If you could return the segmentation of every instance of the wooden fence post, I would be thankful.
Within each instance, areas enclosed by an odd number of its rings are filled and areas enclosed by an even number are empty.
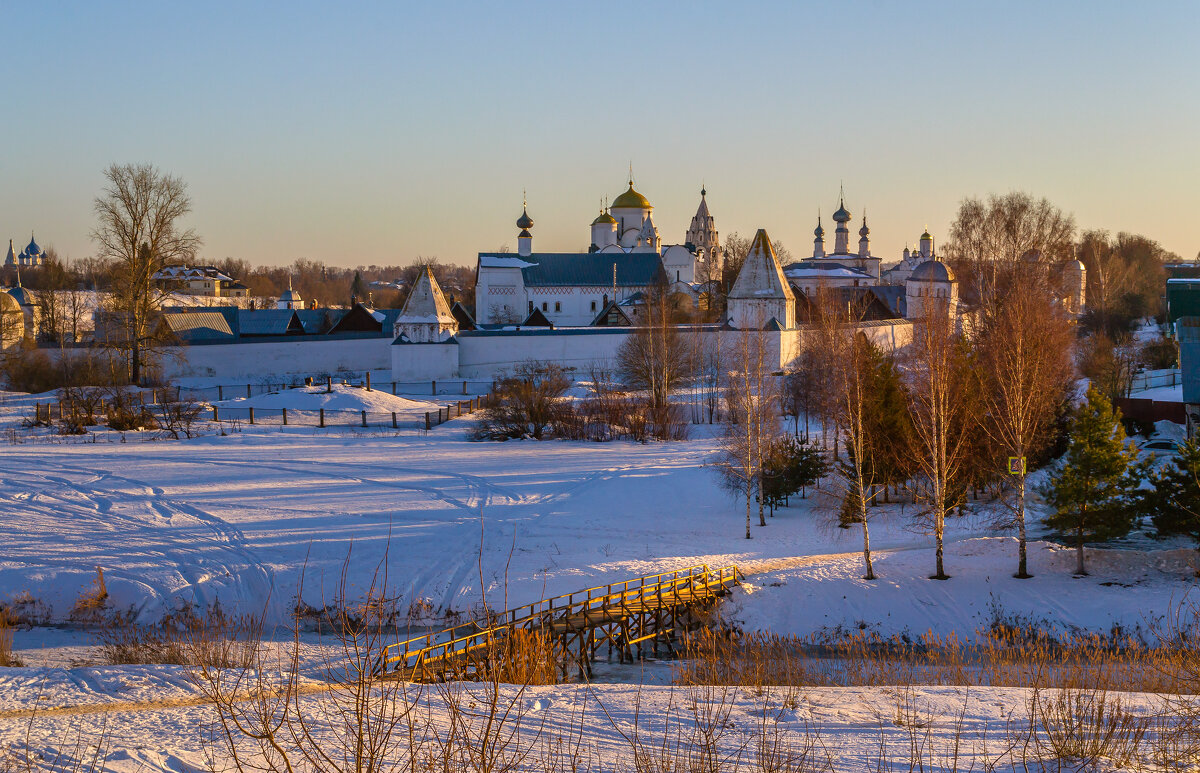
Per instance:
[[[327,393],[331,393],[332,391],[332,378],[331,376],[327,376]]]
[[[212,421],[217,422],[219,421],[218,412],[218,408],[214,405],[212,409],[213,413]]]
[[[319,412],[319,427],[324,428],[325,426],[325,409],[320,407]]]
[[[392,394],[396,396],[397,390],[397,382],[393,380],[392,385]]]
[[[397,417],[397,413],[393,411],[391,414],[392,420],[392,424],[393,428],[398,428]]]
[[[436,389],[437,389],[436,384],[436,379],[431,381],[431,385],[432,383],[431,390],[431,395],[435,395],[437,394]]]
[[[248,408],[249,414],[249,424],[253,426],[255,422],[254,419],[254,410],[253,406]]]
[[[465,395],[467,394],[467,381],[463,379],[462,388],[462,394]]]
[[[223,400],[223,386],[219,385],[218,384],[217,390],[218,388],[218,400],[221,401]]]
[[[366,409],[361,411],[362,423],[362,427],[367,428],[367,413]]]
[[[252,396],[251,388],[251,384],[247,384],[246,387],[246,397],[249,398]]]
[[[287,415],[287,411],[286,407],[282,409],[282,426],[288,426]]]
[[[428,432],[431,428],[430,416],[430,412],[425,412],[425,428]]]
[[[367,392],[372,391],[371,382],[371,378],[370,371],[367,371],[366,373],[365,386]]]

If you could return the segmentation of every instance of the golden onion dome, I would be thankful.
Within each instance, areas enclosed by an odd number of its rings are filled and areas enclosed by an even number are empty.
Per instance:
[[[652,205],[643,195],[634,190],[632,182],[630,182],[628,190],[618,196],[612,203],[611,208],[642,209],[653,209]]]

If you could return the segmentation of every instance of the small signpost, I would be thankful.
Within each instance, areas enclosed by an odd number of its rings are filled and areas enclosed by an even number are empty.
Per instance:
[[[1008,470],[1010,475],[1022,475],[1026,474],[1026,457],[1008,457]]]

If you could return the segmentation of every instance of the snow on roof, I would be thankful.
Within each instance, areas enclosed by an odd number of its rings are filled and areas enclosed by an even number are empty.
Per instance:
[[[455,320],[430,267],[426,266],[419,276],[416,283],[396,321],[400,323],[422,323],[427,322],[452,324]],[[383,317],[377,317],[382,321]]]
[[[792,264],[783,270],[785,275],[790,279],[803,278],[830,278],[834,277],[857,278],[871,278],[870,274],[860,269],[835,264],[826,266],[810,266],[802,264]]]
[[[611,287],[614,283],[621,287],[645,287],[653,284],[662,273],[662,262],[658,252],[647,252],[602,251],[594,253],[533,253],[521,267],[523,280],[526,287],[590,286],[595,287]],[[521,260],[498,255],[480,253],[479,266],[484,267],[498,258],[506,260]]]
[[[758,229],[746,258],[728,295],[729,299],[770,297],[790,299],[794,298],[784,275],[777,256],[764,229]]]
[[[535,264],[514,256],[479,254],[479,267],[488,268],[517,268],[521,269],[535,265]]]

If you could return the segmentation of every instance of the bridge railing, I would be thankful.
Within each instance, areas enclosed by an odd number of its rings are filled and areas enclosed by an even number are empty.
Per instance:
[[[594,587],[542,600],[508,610],[489,619],[486,623],[470,623],[416,637],[390,645],[384,649],[377,670],[386,672],[405,667],[419,669],[426,663],[464,654],[474,650],[493,646],[498,638],[515,629],[536,629],[554,620],[589,611],[624,606],[654,596],[660,603],[664,594],[670,595],[688,587],[700,587],[707,596],[713,586],[722,588],[741,578],[735,565],[712,570],[702,564],[671,572],[660,573]]]

